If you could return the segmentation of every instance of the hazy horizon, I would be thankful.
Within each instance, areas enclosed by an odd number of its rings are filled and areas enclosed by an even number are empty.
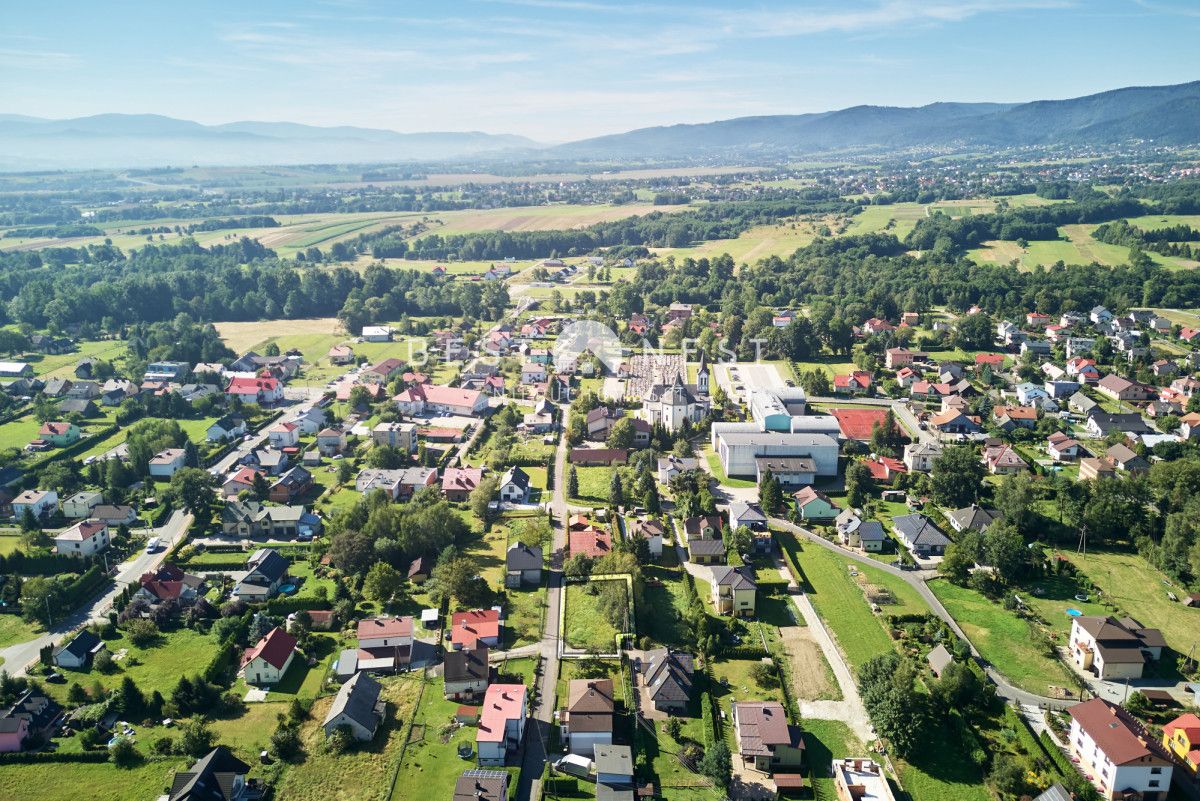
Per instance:
[[[718,3],[653,2],[624,5],[586,0],[472,0],[445,7],[411,3],[400,9],[367,0],[329,0],[287,4],[274,0],[247,7],[219,3],[199,9],[136,3],[103,7],[74,3],[56,7],[23,5],[11,9],[0,39],[0,63],[8,78],[0,86],[0,111],[56,119],[107,113],[157,114],[209,124],[252,121],[380,128],[403,132],[466,131],[522,135],[548,144],[657,125],[704,122],[750,115],[811,113],[862,105],[919,106],[934,102],[1011,102],[1074,97],[1125,86],[1181,83],[1198,77],[1188,55],[1200,26],[1200,10],[1175,1],[971,0],[967,2],[894,0],[847,3],[765,3],[734,11]]]

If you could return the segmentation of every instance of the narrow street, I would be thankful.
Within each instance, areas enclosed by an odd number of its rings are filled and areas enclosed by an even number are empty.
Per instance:
[[[146,553],[144,549],[137,551],[119,567],[112,587],[105,593],[61,620],[56,620],[48,632],[32,640],[12,645],[0,650],[0,656],[4,661],[4,669],[14,675],[23,675],[26,667],[37,659],[42,648],[59,640],[66,634],[93,620],[101,618],[107,613],[116,597],[127,584],[137,581],[142,574],[156,568],[162,563],[172,546],[183,537],[192,521],[191,515],[176,510],[163,526],[150,530],[150,536],[158,536],[163,544],[155,553]]]
[[[559,613],[562,596],[562,565],[567,542],[566,531],[566,520],[568,513],[565,491],[566,462],[568,451],[565,428],[561,434],[556,454],[553,492],[550,507],[554,522],[552,547],[548,559],[546,606],[542,639],[540,646],[542,673],[540,679],[537,705],[527,723],[521,774],[515,796],[518,801],[539,801],[543,787],[541,778],[548,755],[550,733],[556,702],[556,692],[559,669],[558,643],[560,638],[559,625]]]

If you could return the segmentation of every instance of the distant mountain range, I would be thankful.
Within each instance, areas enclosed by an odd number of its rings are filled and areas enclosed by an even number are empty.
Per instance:
[[[684,154],[693,156],[735,153],[774,153],[794,155],[873,148],[950,147],[1005,147],[1062,144],[1108,144],[1144,138],[1163,144],[1200,144],[1200,81],[1171,86],[1123,88],[1074,99],[1013,104],[975,103],[937,103],[916,108],[857,106],[837,111],[800,115],[747,117],[703,124],[656,127],[569,143],[553,150],[558,156],[579,158],[650,158]]]
[[[1169,86],[1124,88],[1073,99],[1022,103],[937,103],[915,108],[859,106],[824,113],[746,117],[706,123],[653,127],[547,147],[521,136],[475,132],[409,133],[346,126],[321,127],[284,122],[243,122],[209,125],[157,115],[104,114],[61,121],[12,114],[0,114],[0,170],[219,164],[235,165],[428,161],[471,158],[642,159],[723,158],[778,155],[789,156],[874,149],[1000,147],[1052,145],[1104,145],[1140,139],[1174,145],[1200,143],[1200,81]]]
[[[208,165],[244,165],[426,161],[478,157],[503,151],[529,150],[539,145],[522,136],[473,132],[400,133],[389,130],[345,126],[321,127],[285,122],[244,121],[212,126],[159,115],[106,114],[63,120],[51,120],[12,114],[0,114],[0,170],[17,170]]]

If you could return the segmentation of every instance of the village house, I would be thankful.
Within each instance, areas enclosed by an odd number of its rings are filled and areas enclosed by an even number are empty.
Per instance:
[[[699,460],[693,457],[679,457],[672,454],[659,457],[657,463],[657,480],[664,485],[668,485],[675,476],[690,471],[699,469]]]
[[[267,430],[268,442],[271,447],[281,450],[288,447],[293,447],[298,444],[300,433],[298,424],[290,422],[280,422],[270,426]]]
[[[393,329],[389,326],[364,326],[361,331],[361,339],[365,342],[370,342],[375,343],[392,341],[393,335]]]
[[[991,475],[1011,475],[1025,471],[1028,466],[1022,457],[1008,443],[1002,443],[995,445],[989,445],[984,448],[982,460]]]
[[[1092,616],[1081,616],[1073,618],[1068,642],[1072,659],[1079,668],[1105,680],[1140,679],[1147,662],[1159,660],[1166,645],[1160,630],[1143,627],[1136,619]]]
[[[267,548],[257,550],[248,557],[246,564],[248,573],[235,586],[233,590],[234,597],[249,602],[259,602],[268,600],[275,596],[288,575],[289,561],[276,550]]]
[[[711,589],[713,606],[718,614],[740,617],[753,617],[756,613],[756,604],[757,584],[753,576],[752,567],[732,567],[719,565],[712,567],[712,580]]]
[[[348,446],[348,441],[345,430],[340,428],[324,428],[317,433],[316,440],[317,450],[320,456],[328,458],[346,453]]]
[[[871,392],[872,378],[870,373],[862,371],[854,371],[848,374],[839,374],[834,377],[833,387],[835,394],[844,395],[866,395]]]
[[[940,456],[942,451],[941,446],[935,443],[918,441],[907,444],[904,449],[902,461],[910,472],[931,472],[934,461]]]
[[[502,476],[499,483],[499,497],[501,501],[513,503],[524,503],[528,498],[530,486],[530,480],[528,474],[518,466],[509,468]]]
[[[397,407],[402,413],[410,415],[453,415],[475,417],[482,415],[488,408],[487,397],[477,391],[439,385],[413,385],[392,398]]]
[[[246,652],[242,660],[240,672],[248,685],[267,686],[277,684],[284,677],[296,654],[297,640],[281,628],[276,626]]]
[[[245,538],[294,538],[301,534],[306,510],[304,506],[268,506],[253,500],[245,501],[231,500],[226,503],[221,515],[222,531],[227,536]]]
[[[335,345],[328,350],[327,357],[332,365],[340,366],[353,364],[355,360],[354,352],[350,346],[346,345]]]
[[[365,672],[359,672],[340,687],[322,724],[323,732],[327,738],[340,729],[348,730],[352,738],[361,742],[370,742],[374,737],[386,715],[387,702],[382,696],[382,684]]]
[[[778,701],[734,701],[731,709],[737,752],[748,765],[763,773],[788,772],[798,771],[803,766],[805,747],[802,729],[789,724],[783,707]]]
[[[924,558],[943,555],[950,541],[925,515],[918,513],[892,517],[893,527],[903,544],[917,557]]]
[[[613,738],[615,703],[614,696],[614,685],[612,679],[573,679],[568,682],[568,690],[565,708],[560,712],[559,721],[562,737],[566,740],[568,753],[592,757],[597,746],[612,744]]]
[[[48,734],[62,715],[62,707],[51,698],[36,689],[27,689],[19,695],[11,705],[0,711],[0,753],[19,752],[25,749],[26,745],[35,745],[44,740],[49,740]]]
[[[73,423],[62,421],[51,421],[42,424],[39,430],[38,438],[54,447],[66,447],[80,440],[81,434],[79,427]]]
[[[262,788],[253,780],[247,781],[246,775],[250,772],[250,766],[236,758],[226,746],[218,746],[197,761],[185,772],[175,772],[169,794],[161,797],[167,801],[247,801],[251,798],[262,797]]]
[[[963,532],[969,530],[984,531],[995,521],[999,518],[999,513],[994,509],[989,509],[973,504],[969,506],[946,513],[946,517],[951,527],[957,532]]]
[[[376,445],[396,448],[406,453],[416,453],[418,448],[417,426],[410,422],[381,422],[372,428],[371,433],[372,442]]]
[[[149,472],[152,477],[159,478],[170,478],[179,470],[186,466],[187,452],[182,448],[168,448],[152,456],[149,461]]]
[[[541,546],[532,546],[518,541],[513,543],[506,551],[506,569],[505,586],[509,588],[519,588],[523,586],[540,586],[543,563],[543,552]]]
[[[55,490],[24,490],[11,501],[13,517],[18,521],[22,520],[28,511],[34,518],[40,520],[50,517],[57,511],[59,498]]]
[[[83,629],[78,632],[64,644],[55,649],[52,654],[52,660],[55,666],[73,670],[84,670],[91,666],[95,656],[106,649],[104,642],[89,629]]]
[[[271,377],[253,377],[235,376],[230,381],[225,391],[227,395],[234,397],[247,404],[267,405],[279,402],[283,399],[283,386],[278,379]]]
[[[681,715],[686,713],[690,700],[693,687],[694,661],[691,654],[662,648],[645,651],[636,661],[635,665],[648,698],[653,708],[659,711]]]
[[[299,465],[289,469],[278,478],[269,488],[269,500],[281,504],[288,504],[297,498],[307,493],[313,486],[312,474],[304,467]]]
[[[820,522],[826,522],[835,519],[841,510],[827,495],[810,487],[804,487],[792,495],[797,509],[802,520]]]
[[[490,682],[491,670],[489,663],[489,650],[485,645],[474,648],[447,652],[443,659],[444,697],[449,700],[468,701],[478,699],[485,693]]]
[[[478,769],[466,771],[456,780],[452,801],[509,801],[508,786],[510,774],[504,771],[493,771]]]
[[[1200,717],[1190,712],[1179,716],[1164,726],[1162,744],[1186,765],[1191,774],[1195,777],[1200,770]]]
[[[527,708],[526,698],[527,690],[523,684],[492,684],[486,690],[476,736],[477,759],[480,765],[504,766],[509,753],[518,749],[524,734]]]
[[[166,601],[174,601],[182,603],[191,603],[198,597],[198,593],[204,582],[203,577],[189,574],[175,565],[164,563],[154,570],[146,572],[139,577],[138,588],[133,597],[145,601],[153,606]]]
[[[244,436],[247,430],[245,420],[239,417],[227,415],[220,418],[210,425],[206,431],[206,438],[210,441],[224,441]]]
[[[493,648],[498,647],[500,640],[500,616],[498,608],[484,610],[480,609],[456,612],[451,616],[451,642],[454,650],[470,649],[483,645]]]
[[[479,484],[483,477],[483,470],[479,468],[464,468],[448,467],[443,472],[441,483],[441,489],[448,501],[455,502],[466,502],[471,494]]]
[[[64,517],[75,519],[90,517],[93,509],[103,503],[103,495],[96,491],[85,490],[77,493],[62,502],[61,510]]]
[[[1098,392],[1114,400],[1127,402],[1147,400],[1151,399],[1155,394],[1152,389],[1115,374],[1108,374],[1099,380],[1095,385]]]
[[[1048,438],[1046,447],[1048,453],[1055,462],[1074,461],[1080,454],[1080,445],[1075,439],[1060,431],[1053,434]]]
[[[1071,724],[1067,738],[1070,755],[1104,799],[1136,798],[1142,801],[1158,801],[1167,798],[1170,789],[1173,765],[1165,749],[1147,733],[1140,723],[1120,707],[1099,697],[1068,708]]]
[[[86,558],[105,551],[110,545],[109,530],[107,524],[99,520],[89,519],[77,523],[54,537],[56,552],[60,555],[78,558]]]

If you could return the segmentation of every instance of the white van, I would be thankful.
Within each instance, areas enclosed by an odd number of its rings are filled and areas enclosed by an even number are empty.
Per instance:
[[[159,537],[151,537],[146,545],[145,552],[148,553],[153,553],[160,549],[161,542]]]

